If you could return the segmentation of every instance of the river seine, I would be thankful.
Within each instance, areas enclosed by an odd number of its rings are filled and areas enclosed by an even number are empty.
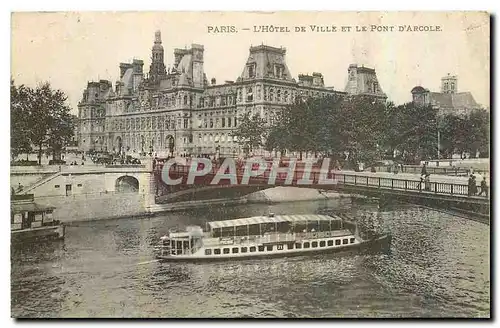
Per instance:
[[[352,215],[376,211],[376,205],[371,203],[355,203],[345,200],[285,203],[274,205],[257,204],[188,211],[141,219],[135,218],[81,223],[68,227],[65,242],[12,250],[11,303],[13,317],[100,317],[328,317],[490,317],[489,226],[416,206],[401,206],[383,209],[381,213],[385,227],[393,233],[391,253],[374,255],[331,254],[305,257],[196,264],[162,263],[153,260],[153,247],[168,228],[197,224],[204,226],[206,221],[243,217],[272,212],[279,214],[346,212]]]

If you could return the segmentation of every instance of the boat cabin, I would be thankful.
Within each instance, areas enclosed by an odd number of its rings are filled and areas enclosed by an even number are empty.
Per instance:
[[[202,238],[204,234],[201,227],[197,226],[188,226],[185,232],[177,232],[171,231],[168,236],[162,237],[162,243],[165,251],[173,255],[191,254],[197,251],[202,245]]]
[[[23,195],[11,195],[11,231],[43,227],[46,226],[53,226],[59,223],[54,221],[52,215],[55,207],[41,205],[34,202],[34,194],[27,194]]]
[[[341,230],[354,228],[352,224],[344,222],[342,218],[336,216],[318,215],[285,215],[275,216],[272,214],[266,216],[254,217],[240,219],[220,221],[215,221],[207,223],[207,229],[213,238],[253,236],[264,236],[274,234],[315,234],[330,233]]]

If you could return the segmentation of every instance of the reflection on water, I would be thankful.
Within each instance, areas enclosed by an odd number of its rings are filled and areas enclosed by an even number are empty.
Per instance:
[[[153,247],[161,236],[174,227],[182,228],[194,224],[203,225],[207,221],[243,217],[271,212],[283,214],[345,212],[354,217],[377,210],[374,204],[352,204],[344,199],[316,202],[301,202],[271,205],[258,204],[188,211],[144,219],[127,219],[81,223],[67,228],[67,236],[64,242],[12,250],[12,315],[16,317],[228,317],[399,317],[403,316],[432,317],[468,316],[479,317],[489,316],[489,226],[414,206],[384,209],[380,214],[384,224],[393,234],[391,254],[360,255],[332,254],[290,258],[223,262],[199,264],[181,263],[163,263],[152,261]]]

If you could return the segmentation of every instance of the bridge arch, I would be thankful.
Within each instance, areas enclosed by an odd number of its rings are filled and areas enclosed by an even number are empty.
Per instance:
[[[133,176],[125,175],[127,176],[122,176],[115,180],[115,191],[119,193],[134,192],[138,192],[139,190],[139,183],[138,179]]]

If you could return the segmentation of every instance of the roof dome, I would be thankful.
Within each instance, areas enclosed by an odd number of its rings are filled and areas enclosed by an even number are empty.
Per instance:
[[[418,86],[414,87],[411,91],[412,94],[417,93],[424,93],[428,91],[429,90],[427,90],[421,86]]]

